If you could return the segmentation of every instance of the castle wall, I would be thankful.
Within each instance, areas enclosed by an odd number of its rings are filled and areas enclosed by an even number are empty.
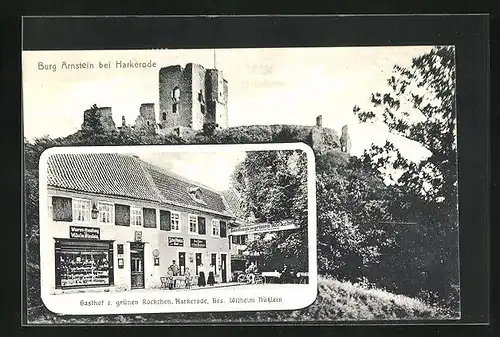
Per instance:
[[[223,77],[222,71],[215,69],[209,69],[207,72],[207,79],[206,83],[207,89],[207,103],[208,113],[206,117],[206,122],[212,122],[217,124],[223,128],[228,126],[228,113],[227,109],[228,91],[228,86],[227,82]]]
[[[135,119],[135,124],[134,129],[139,130],[145,131],[149,133],[155,133],[156,129],[156,119],[155,114],[154,103],[144,103],[140,105],[139,116]]]
[[[205,68],[200,65],[194,64],[190,64],[192,69],[192,81],[191,85],[192,91],[191,101],[192,111],[192,124],[191,126],[193,130],[201,130],[205,121],[206,109],[206,104],[204,103],[206,94],[206,89],[205,85],[206,77],[206,72]],[[205,110],[202,112],[202,106],[205,106]]]

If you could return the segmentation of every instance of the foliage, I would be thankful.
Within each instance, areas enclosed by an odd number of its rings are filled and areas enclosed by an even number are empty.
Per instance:
[[[390,233],[376,225],[380,221],[387,221],[392,219],[392,190],[383,184],[381,178],[370,170],[363,167],[357,158],[352,157],[347,161],[340,152],[331,152],[317,155],[316,161],[318,236],[318,267],[320,272],[335,275],[339,278],[353,280],[360,277],[373,266],[380,262],[382,247],[391,245]]]
[[[136,315],[113,315],[87,316],[56,316],[48,312],[37,317],[33,322],[39,324],[55,323],[60,324],[96,325],[103,324],[150,324],[216,323],[289,322],[305,321],[314,322],[330,322],[352,320],[393,320],[448,319],[457,318],[454,314],[435,306],[429,305],[422,301],[404,296],[394,294],[375,288],[368,289],[365,285],[348,282],[341,282],[330,277],[318,277],[318,295],[312,305],[302,309],[290,311],[227,312],[205,313],[180,313]]]
[[[453,47],[435,47],[428,53],[414,59],[410,67],[394,66],[393,74],[388,80],[388,91],[384,93],[374,93],[370,99],[374,109],[361,109],[357,106],[353,109],[361,122],[382,122],[390,132],[418,143],[431,154],[419,162],[413,162],[405,158],[393,143],[388,142],[383,146],[374,145],[363,155],[363,162],[378,170],[386,172],[396,170],[402,173],[393,183],[401,190],[396,200],[399,211],[394,214],[402,220],[408,220],[409,216],[418,223],[418,230],[402,230],[398,235],[397,242],[405,242],[395,252],[400,258],[385,259],[385,265],[379,265],[380,273],[386,275],[392,274],[395,278],[388,283],[395,284],[400,277],[408,281],[413,292],[423,289],[428,289],[437,294],[441,301],[458,306],[458,224],[457,195],[456,111],[455,102],[455,64]]]
[[[275,233],[272,240],[266,241],[264,237],[260,240],[256,240],[248,246],[248,250],[253,253],[258,253],[264,258],[263,264],[273,269],[280,269],[284,263],[291,265],[302,270],[307,270],[307,169],[306,154],[300,150],[284,150],[280,151],[253,151],[248,153],[245,159],[237,168],[233,175],[234,186],[243,198],[243,207],[249,217],[251,213],[261,222],[276,222],[290,219],[301,227],[296,231],[290,231]],[[273,264],[272,260],[281,261],[279,265]]]

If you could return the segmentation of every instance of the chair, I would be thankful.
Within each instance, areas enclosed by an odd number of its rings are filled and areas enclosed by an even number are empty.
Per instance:
[[[167,287],[167,277],[160,277],[161,283],[160,289],[167,289],[168,285]]]
[[[186,289],[190,289],[192,284],[192,278],[189,271],[186,271],[185,274],[185,287]]]
[[[170,270],[167,271],[166,284],[168,289],[172,289],[174,284],[173,276],[173,272]]]

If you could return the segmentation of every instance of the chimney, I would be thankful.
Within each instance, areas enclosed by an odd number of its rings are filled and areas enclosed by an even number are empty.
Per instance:
[[[122,127],[125,127],[126,125],[126,123],[125,116],[122,116]]]
[[[316,126],[318,127],[322,127],[322,115],[318,115],[316,118]]]

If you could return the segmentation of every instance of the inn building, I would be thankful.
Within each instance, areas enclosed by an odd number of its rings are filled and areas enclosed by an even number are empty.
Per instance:
[[[219,192],[146,162],[133,155],[105,153],[87,154],[51,154],[47,161],[48,228],[50,240],[42,245],[45,255],[42,278],[50,285],[49,293],[54,294],[80,289],[93,289],[106,291],[159,288],[161,284],[160,277],[165,276],[174,259],[179,266],[181,275],[189,268],[192,276],[198,275],[202,262],[206,270],[211,263],[215,265],[216,282],[229,282],[231,273],[231,256],[229,232],[234,220],[233,214],[229,211],[225,200]]]

